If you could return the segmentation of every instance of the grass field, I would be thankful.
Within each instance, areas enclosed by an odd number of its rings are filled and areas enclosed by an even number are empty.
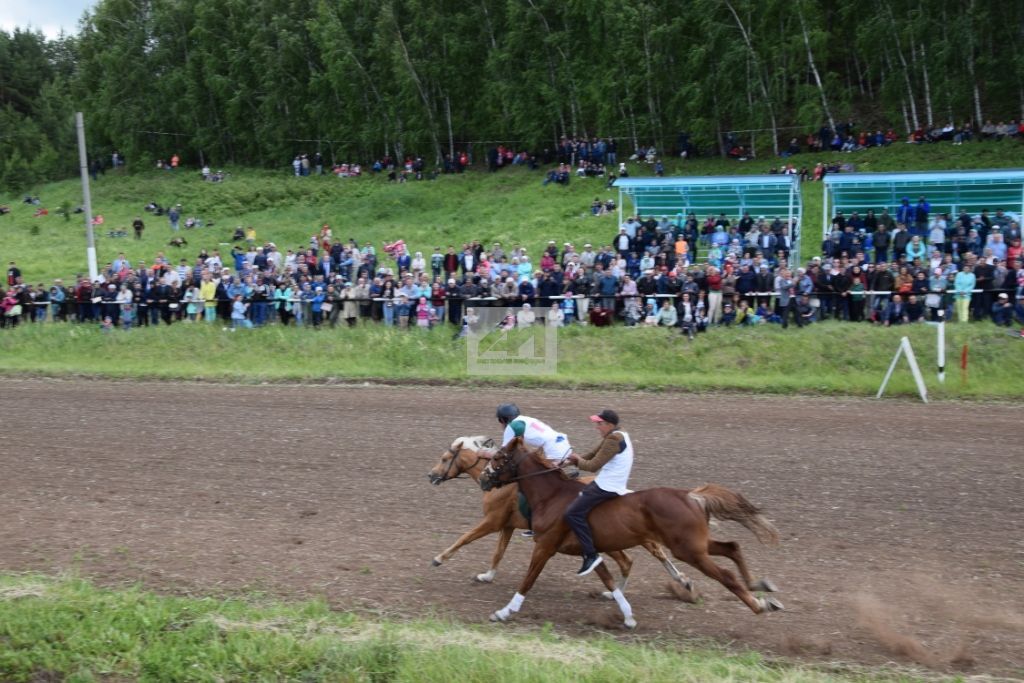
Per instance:
[[[522,634],[507,626],[464,626],[440,620],[398,621],[330,610],[323,602],[283,604],[260,598],[241,599],[164,597],[133,588],[117,590],[100,589],[81,579],[10,575],[0,577],[0,676],[5,681],[345,681],[466,681],[581,681],[764,682],[797,683],[920,680],[908,674],[794,666],[772,662],[755,653],[735,654],[713,649],[681,649],[602,637],[570,640],[549,632]]]
[[[926,325],[886,329],[846,323],[823,323],[802,330],[773,327],[714,329],[692,342],[662,329],[568,327],[557,338],[558,374],[514,379],[518,386],[613,386],[632,389],[701,391],[721,389],[771,393],[796,392],[864,396],[875,394],[902,335],[910,335],[932,398],[1019,398],[1024,386],[1023,342],[989,324],[947,325],[947,382],[940,386],[936,380],[936,329]],[[353,329],[320,330],[272,327],[228,333],[220,326],[200,323],[102,333],[96,327],[65,324],[27,325],[0,334],[3,373],[55,375],[82,374],[121,378],[200,379],[238,382],[352,380],[463,382],[499,382],[504,380],[468,374],[466,341],[453,342],[451,328],[406,331],[369,325]],[[901,363],[886,394],[917,395],[909,369]],[[969,344],[969,373],[963,382],[958,368],[962,345]]]
[[[123,250],[133,262],[163,251],[178,259],[179,251],[166,245],[172,235],[166,218],[145,214],[142,207],[152,200],[164,206],[183,203],[183,216],[197,216],[215,226],[182,232],[190,244],[179,253],[192,260],[200,248],[227,250],[234,227],[251,225],[256,229],[258,242],[273,241],[282,249],[303,247],[324,222],[331,224],[335,237],[380,245],[383,240],[405,239],[411,249],[429,255],[433,248],[478,239],[485,243],[521,244],[531,250],[535,262],[547,241],[605,244],[617,233],[616,217],[591,217],[588,206],[594,198],[611,196],[600,179],[574,179],[569,187],[541,186],[542,172],[513,167],[494,174],[479,171],[427,181],[393,185],[380,178],[337,179],[331,176],[294,178],[288,166],[277,172],[230,168],[232,176],[222,184],[203,183],[195,172],[145,172],[129,175],[108,174],[93,184],[93,212],[104,216],[105,223],[97,229],[98,257],[101,267]],[[32,218],[35,207],[21,202],[21,197],[0,192],[0,203],[11,205],[12,213],[0,217],[0,239],[4,261],[17,260],[27,282],[40,283],[86,271],[84,221],[82,214],[56,215],[61,205],[76,207],[83,201],[77,178],[32,189],[51,215]],[[1024,146],[1012,143],[979,143],[957,147],[897,145],[850,154],[802,155],[792,160],[799,165],[834,159],[854,163],[863,171],[986,168],[1024,165]],[[710,159],[668,162],[668,174],[704,175],[762,173],[780,160],[737,161]],[[821,208],[820,185],[804,184],[804,256],[815,254],[820,242]],[[142,240],[106,237],[108,230],[128,230],[134,216],[142,216],[148,225]],[[634,176],[652,173],[646,165],[630,164]]]

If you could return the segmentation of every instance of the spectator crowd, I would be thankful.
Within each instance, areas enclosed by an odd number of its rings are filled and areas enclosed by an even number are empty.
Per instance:
[[[123,253],[104,266],[95,281],[83,276],[33,286],[12,260],[0,296],[0,325],[51,320],[129,327],[222,321],[235,327],[257,327],[271,324],[330,327],[377,323],[388,326],[431,328],[448,322],[460,330],[466,308],[506,307],[514,324],[664,326],[691,336],[711,326],[774,324],[802,326],[827,319],[900,326],[926,320],[990,320],[998,325],[1024,324],[1024,271],[1019,220],[1000,210],[950,216],[932,211],[926,197],[905,198],[893,216],[886,210],[836,214],[820,255],[803,264],[792,251],[792,225],[779,217],[681,215],[627,218],[614,234],[580,245],[552,240],[537,254],[517,245],[466,243],[412,252],[402,239],[380,246],[337,239],[326,224],[303,245],[281,251],[274,242],[257,243],[255,230],[235,231],[238,242],[227,254],[203,249],[191,257],[173,258],[161,251],[149,261],[132,261]]]

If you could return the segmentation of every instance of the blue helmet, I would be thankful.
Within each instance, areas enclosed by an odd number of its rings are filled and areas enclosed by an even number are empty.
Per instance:
[[[498,406],[496,412],[496,416],[499,422],[506,424],[520,415],[520,411],[516,404],[512,403],[505,403]]]

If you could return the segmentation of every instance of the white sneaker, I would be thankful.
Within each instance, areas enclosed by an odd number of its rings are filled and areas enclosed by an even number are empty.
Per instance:
[[[596,555],[584,557],[582,565],[576,576],[584,576],[590,573],[598,566],[603,563],[603,559],[601,555],[595,554]]]

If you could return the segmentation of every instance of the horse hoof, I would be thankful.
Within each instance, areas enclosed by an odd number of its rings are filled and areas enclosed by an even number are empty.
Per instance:
[[[502,618],[498,612],[495,612],[490,615],[490,621],[497,623],[502,623],[506,621],[506,619]]]
[[[629,630],[634,630],[637,626],[637,622],[634,618],[629,618],[624,621],[624,627]]]
[[[442,565],[442,561],[436,558],[434,558],[431,563],[431,566],[436,567],[440,566]]]
[[[779,592],[777,587],[770,579],[762,579],[754,583],[750,590],[766,592]]]
[[[762,598],[761,604],[762,606],[762,613],[775,612],[784,610],[784,607],[782,603],[773,597]]]
[[[474,577],[477,582],[482,583],[492,583],[495,575],[491,572],[484,573],[478,574]]]
[[[600,593],[600,597],[601,597],[608,600],[613,600],[614,596],[612,592],[608,591],[604,591]]]

